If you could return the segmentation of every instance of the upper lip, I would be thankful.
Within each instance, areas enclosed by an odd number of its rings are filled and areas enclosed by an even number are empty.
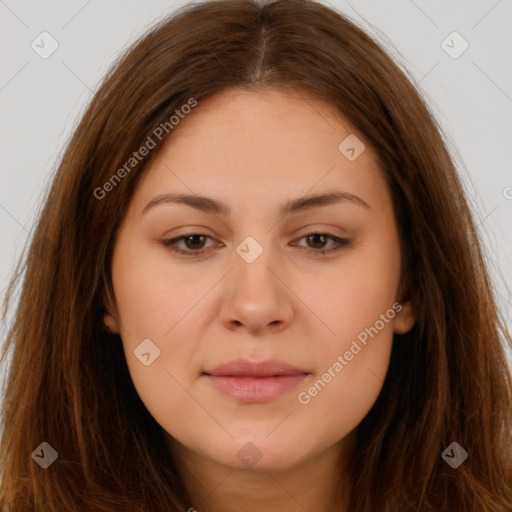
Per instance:
[[[258,377],[267,377],[283,375],[288,375],[307,374],[308,372],[285,362],[275,359],[258,362],[253,362],[243,359],[237,359],[220,365],[204,373],[208,375],[221,376],[235,376]]]

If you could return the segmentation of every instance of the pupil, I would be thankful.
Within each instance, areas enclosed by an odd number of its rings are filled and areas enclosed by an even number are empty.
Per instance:
[[[205,238],[201,235],[192,235],[188,237],[188,241],[191,242],[189,241],[193,239],[196,240],[198,238]],[[196,245],[197,244],[201,242],[192,242],[192,245]]]
[[[324,236],[325,235],[319,234],[312,234],[314,235],[310,235],[310,239],[311,238],[321,237],[323,240]],[[318,244],[323,245],[325,243],[325,239],[324,241],[315,241],[312,243],[320,243]]]

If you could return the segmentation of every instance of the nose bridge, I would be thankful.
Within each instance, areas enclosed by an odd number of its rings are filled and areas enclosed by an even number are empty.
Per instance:
[[[233,270],[230,274],[228,287],[224,296],[221,312],[222,321],[232,326],[243,324],[250,329],[259,330],[270,324],[274,325],[289,323],[292,313],[292,305],[285,286],[275,274],[279,274],[281,267],[278,255],[271,245],[271,236],[262,234],[247,237],[235,247],[233,258]]]
[[[270,269],[280,266],[276,259],[276,253],[271,244],[271,236],[260,234],[255,236],[248,236],[241,241],[235,249],[235,253],[233,258],[235,267],[233,272],[234,286],[234,290],[239,296],[246,295],[256,298],[260,295],[267,295],[267,300],[271,300],[271,296],[275,296],[279,291],[277,288],[276,278],[274,274]]]

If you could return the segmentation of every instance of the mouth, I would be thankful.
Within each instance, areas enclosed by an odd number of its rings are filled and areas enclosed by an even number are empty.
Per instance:
[[[267,402],[274,399],[299,385],[310,373],[304,370],[278,360],[271,360],[255,363],[245,360],[239,359],[218,366],[211,370],[202,373],[215,388],[224,394],[240,402],[249,403]]]

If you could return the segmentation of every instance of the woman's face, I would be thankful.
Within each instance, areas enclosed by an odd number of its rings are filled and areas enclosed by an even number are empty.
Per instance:
[[[112,272],[116,304],[109,307],[114,316],[108,318],[112,331],[120,333],[131,377],[145,406],[177,446],[189,453],[233,468],[287,469],[330,451],[337,452],[376,401],[388,368],[394,333],[406,333],[415,322],[410,304],[397,301],[401,265],[399,239],[390,196],[371,148],[331,107],[311,97],[288,90],[257,93],[232,89],[199,104],[173,131],[138,186],[119,231],[114,252]],[[170,201],[171,193],[189,196],[188,200]],[[322,199],[306,201],[300,198],[327,195]]]

